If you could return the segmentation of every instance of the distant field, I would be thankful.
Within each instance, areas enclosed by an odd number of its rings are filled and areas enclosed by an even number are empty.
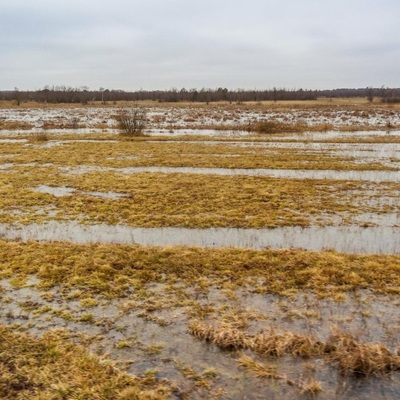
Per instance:
[[[382,103],[380,99],[376,98],[372,103],[366,97],[356,97],[354,98],[320,98],[316,100],[291,100],[265,101],[254,101],[244,102],[239,105],[244,106],[263,106],[277,108],[293,107],[293,106],[309,108],[315,106],[354,106],[360,106],[369,109],[378,107],[396,109],[400,108],[400,104],[392,104]],[[212,102],[207,105],[203,102],[163,102],[146,100],[144,101],[120,101],[112,102],[110,101],[105,104],[100,101],[91,102],[85,107],[101,106],[105,107],[122,106],[133,106],[137,104],[145,106],[172,106],[176,107],[197,106],[199,107],[221,105],[227,106],[237,104],[234,102],[221,101],[217,102]],[[22,101],[18,107],[26,108],[31,107],[57,107],[55,108],[75,107],[80,104],[56,103],[40,103],[36,102]],[[0,108],[12,108],[17,107],[15,101],[0,100]]]

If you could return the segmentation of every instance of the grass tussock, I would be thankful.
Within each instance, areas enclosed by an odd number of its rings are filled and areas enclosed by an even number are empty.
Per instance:
[[[324,344],[311,335],[301,335],[286,331],[277,332],[273,330],[253,335],[246,334],[236,329],[222,326],[218,327],[202,324],[195,321],[189,324],[188,332],[199,339],[208,341],[223,349],[237,349],[250,350],[255,353],[267,356],[280,357],[286,354],[303,357],[325,357],[328,361],[338,365],[341,373],[350,374],[368,375],[387,372],[400,369],[400,356],[392,354],[386,347],[380,344],[368,343],[359,343],[354,337],[349,334],[337,331],[332,334]],[[273,377],[273,372],[266,372],[261,369],[257,374]]]
[[[165,382],[152,382],[143,378],[135,378],[115,368],[112,363],[90,354],[82,347],[72,344],[65,333],[61,331],[51,331],[38,339],[23,333],[15,333],[12,328],[0,326],[0,398],[5,399],[39,399],[43,400],[58,399],[89,399],[93,400],[114,399],[119,400],[138,399],[148,399],[159,400],[169,398],[171,391]]]
[[[35,143],[36,142],[46,142],[50,140],[50,135],[49,137],[48,133],[42,131],[42,132],[35,133],[33,134],[28,136],[28,140],[31,142]]]
[[[302,394],[306,394],[315,395],[322,391],[322,386],[320,382],[314,379],[310,379],[305,381],[296,381],[292,379],[289,379],[287,375],[282,373],[278,373],[275,366],[268,364],[259,362],[250,357],[246,355],[242,355],[237,361],[240,366],[248,370],[252,373],[257,377],[261,379],[269,379],[281,381],[289,385],[297,388]]]
[[[252,335],[246,334],[237,329],[223,326],[219,327],[214,327],[211,325],[204,325],[194,321],[189,324],[188,332],[199,339],[209,341],[223,349],[248,349],[259,354],[278,357],[288,354],[296,356],[307,357],[322,354],[324,348],[323,343],[317,340],[312,335],[306,336],[284,331],[275,331],[273,330]]]
[[[261,134],[269,134],[292,133],[299,133],[304,132],[308,130],[308,125],[300,123],[294,124],[285,123],[277,121],[272,121],[266,120],[264,121],[260,121],[255,123],[249,127],[249,130],[254,131]]]
[[[279,379],[286,380],[287,378],[285,374],[279,374],[277,371],[276,366],[268,364],[255,361],[254,359],[248,356],[243,354],[237,361],[240,366],[245,368],[253,372],[258,378],[269,379]]]
[[[325,351],[330,354],[331,360],[337,363],[342,373],[351,373],[364,375],[368,375],[400,369],[400,355],[394,355],[383,345],[376,343],[358,343],[352,335],[343,332],[335,331],[328,340],[325,346]]]

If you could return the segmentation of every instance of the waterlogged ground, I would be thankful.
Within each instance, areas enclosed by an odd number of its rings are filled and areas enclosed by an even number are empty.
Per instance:
[[[2,323],[35,336],[54,328],[67,329],[77,343],[83,342],[99,355],[110,357],[129,372],[142,377],[151,370],[159,380],[166,378],[178,389],[178,397],[197,398],[260,398],[264,397],[291,398],[305,396],[315,392],[321,398],[365,398],[366,394],[395,399],[399,394],[399,377],[396,372],[375,371],[374,357],[369,361],[368,349],[363,348],[366,368],[371,368],[371,377],[360,377],[345,369],[344,361],[334,359],[328,354],[315,354],[306,344],[315,340],[329,343],[333,335],[352,335],[358,343],[380,343],[393,358],[392,363],[400,363],[400,359],[395,356],[400,334],[399,303],[398,299],[399,277],[395,275],[400,258],[387,256],[345,256],[335,252],[317,253],[295,251],[203,250],[199,248],[151,248],[138,246],[49,244],[0,242],[2,253],[1,308]],[[298,355],[281,349],[282,343],[276,343],[268,352],[246,347],[240,340],[244,335],[261,336],[267,344],[276,334],[287,341],[294,335],[307,339]],[[210,326],[218,330],[218,338],[203,341],[199,335]]]
[[[127,381],[101,397],[91,392],[89,398],[148,398],[292,399],[297,398],[344,399],[396,399],[400,397],[399,317],[400,225],[400,157],[399,110],[383,106],[337,105],[284,107],[259,104],[173,107],[162,105],[148,107],[148,136],[127,140],[118,136],[114,119],[119,107],[25,107],[0,109],[0,322],[7,329],[21,333],[24,343],[34,343],[53,329],[64,329],[60,342],[81,344],[100,357],[114,360],[119,370],[140,377],[133,389]],[[27,372],[22,386],[11,373],[6,386],[26,397],[46,387],[51,394],[79,396],[78,384],[40,382]],[[242,129],[261,120],[307,125],[312,133],[256,134]]]
[[[62,140],[45,140],[38,142],[31,139],[4,141],[1,145],[0,170],[1,194],[0,223],[41,223],[53,220],[92,224],[125,225],[134,227],[231,228],[259,228],[327,226],[398,226],[399,198],[398,144],[384,142],[360,143],[326,143],[312,142],[276,142],[272,143],[248,140],[238,142],[170,140],[166,141],[141,138],[132,141],[120,140],[114,135],[107,135],[97,139],[66,137]]]
[[[276,249],[293,248],[298,248],[317,251],[331,249],[347,253],[364,254],[400,254],[400,237],[398,233],[399,219],[375,220],[375,226],[370,221],[370,226],[356,226],[294,227],[287,226],[282,228],[266,229],[215,228],[201,229],[165,227],[157,228],[135,228],[123,225],[83,225],[76,222],[69,223],[52,221],[45,224],[14,225],[0,224],[0,238],[9,239],[51,241],[67,241],[75,243],[96,243],[137,244],[147,246],[197,246],[210,248],[232,247],[254,249],[272,248]],[[362,216],[372,221],[373,216]]]
[[[371,129],[388,130],[400,125],[400,113],[398,108],[376,104],[367,104],[363,102],[349,100],[345,103],[321,102],[297,104],[290,103],[226,104],[176,104],[172,106],[167,104],[147,103],[140,104],[147,112],[149,128],[165,131],[187,129],[231,129],[236,130],[262,120],[293,124],[305,124],[312,129],[316,127],[321,130],[336,129],[354,130],[355,126]],[[116,125],[115,118],[121,108],[136,104],[120,104],[104,106],[93,105],[89,106],[73,106],[66,107],[60,106],[23,104],[20,108],[7,103],[7,107],[0,109],[0,127],[4,129],[37,131],[42,130],[72,130],[81,129],[82,133],[90,131],[94,132],[102,130],[115,131]]]

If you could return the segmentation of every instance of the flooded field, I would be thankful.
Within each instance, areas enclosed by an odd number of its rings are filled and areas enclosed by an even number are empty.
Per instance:
[[[379,130],[386,131],[400,125],[400,115],[399,110],[391,108],[361,109],[356,106],[326,106],[322,108],[316,108],[287,107],[280,105],[271,105],[267,108],[260,105],[252,105],[219,104],[207,106],[181,106],[159,105],[145,106],[151,128],[160,130],[205,129],[204,135],[210,134],[207,129],[219,128],[235,129],[262,120],[271,120],[283,123],[304,123],[311,127],[316,126],[321,126],[325,128],[343,128],[355,126],[378,128]],[[5,108],[0,110],[0,121],[4,128],[31,130],[72,129],[116,129],[115,116],[121,108],[117,106],[101,107],[53,107],[44,105],[38,108]]]
[[[0,224],[0,238],[24,240],[57,241],[65,240],[76,243],[102,243],[135,244],[147,246],[175,246],[230,247],[258,249],[269,248],[278,249],[293,248],[317,251],[332,249],[345,253],[374,254],[400,254],[400,217],[390,221],[394,226],[361,227],[357,226],[289,227],[269,229],[248,229],[226,228],[192,229],[165,227],[159,228],[136,228],[119,225],[82,225],[78,223],[62,223],[53,221],[46,224],[35,224],[19,226]]]
[[[304,398],[333,399],[398,399],[400,395],[399,313],[400,261],[400,110],[382,107],[362,110],[353,108],[281,108],[258,105],[178,106],[147,105],[148,123],[145,136],[130,138],[119,136],[115,116],[120,107],[82,107],[2,108],[0,116],[0,335],[35,345],[49,334],[65,347],[80,346],[103,362],[115,362],[116,370],[136,377],[149,399],[283,399]],[[264,134],[245,130],[247,126],[264,120],[307,125],[309,132]]]

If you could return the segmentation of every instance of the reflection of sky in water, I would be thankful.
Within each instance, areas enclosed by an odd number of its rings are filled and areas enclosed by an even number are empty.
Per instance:
[[[5,224],[0,224],[0,236],[9,239],[19,238],[23,240],[60,240],[81,243],[99,242],[104,243],[133,244],[162,246],[179,245],[210,247],[232,247],[261,249],[267,247],[278,249],[291,248],[299,248],[309,250],[315,250],[334,249],[341,252],[352,253],[377,253],[400,254],[400,228],[383,226],[373,227],[343,226],[311,227],[282,227],[271,229],[247,229],[225,228],[194,229],[178,228],[136,228],[119,225],[82,225],[73,222],[65,223],[52,221],[45,225],[35,224],[15,227]]]
[[[209,291],[197,292],[195,287],[185,288],[178,282],[179,289],[176,293],[172,290],[166,291],[163,284],[151,284],[145,288],[150,297],[156,304],[161,301],[161,306],[150,315],[168,322],[166,326],[149,321],[139,315],[146,307],[146,301],[134,301],[135,306],[129,309],[129,298],[115,299],[108,302],[101,298],[98,304],[88,309],[78,300],[60,294],[57,288],[48,289],[51,296],[45,296],[36,286],[40,281],[34,277],[28,279],[26,287],[16,288],[6,279],[0,280],[0,285],[7,293],[7,301],[0,303],[0,322],[8,326],[16,320],[32,335],[41,335],[48,330],[61,327],[74,334],[94,335],[97,340],[91,343],[90,350],[100,350],[113,360],[123,362],[129,360],[127,371],[133,374],[143,374],[150,369],[157,370],[158,379],[164,378],[177,382],[179,387],[185,387],[188,382],[179,371],[179,366],[189,366],[200,374],[207,369],[216,371],[217,379],[212,379],[214,387],[224,388],[227,398],[235,400],[264,398],[289,399],[300,398],[298,390],[285,382],[268,379],[259,379],[238,365],[237,360],[243,352],[222,351],[210,343],[197,339],[186,332],[190,318],[186,312],[192,307],[170,306],[179,303],[179,293],[185,293],[185,301],[192,300],[198,305],[211,308],[208,320],[218,326],[222,316],[237,316],[239,320],[251,315],[258,315],[247,319],[248,326],[240,330],[249,334],[256,334],[263,331],[267,336],[271,329],[275,334],[288,332],[315,337],[326,343],[333,326],[344,332],[352,332],[359,343],[379,342],[395,353],[399,334],[395,331],[399,321],[398,307],[390,297],[372,295],[369,291],[360,291],[353,297],[350,293],[342,302],[336,302],[331,299],[318,298],[310,293],[287,297],[255,292],[242,288],[234,292],[234,299],[219,287],[211,286]],[[337,366],[329,363],[326,357],[303,358],[299,357],[261,357],[247,351],[250,356],[267,365],[276,367],[278,373],[285,373],[293,380],[313,378],[321,383],[324,391],[317,397],[323,399],[345,399],[352,392],[354,399],[397,399],[400,394],[399,373],[393,373],[390,377],[372,376],[366,379],[340,376]],[[23,304],[33,304],[38,309],[48,308],[67,312],[72,318],[62,318],[60,313],[48,312],[35,314],[25,308]],[[98,323],[85,323],[81,317],[89,312]],[[146,349],[158,344],[161,352],[152,354]],[[198,387],[195,398],[211,398],[205,393],[201,394]],[[130,343],[130,347],[118,348],[120,342]],[[312,373],[309,365],[317,367]]]
[[[305,179],[319,179],[342,180],[380,182],[400,182],[400,173],[396,171],[373,170],[369,171],[350,171],[320,170],[311,170],[300,169],[296,170],[286,169],[250,169],[228,168],[206,168],[184,167],[136,167],[116,168],[108,167],[86,166],[82,165],[78,167],[61,167],[61,170],[67,174],[71,173],[80,174],[88,173],[92,171],[110,171],[118,173],[130,174],[147,172],[156,173],[187,173],[207,175],[240,176],[261,176],[282,178]]]
[[[77,190],[73,188],[69,187],[61,186],[63,187],[57,187],[45,185],[40,185],[31,189],[37,192],[50,194],[58,197],[67,196],[76,193],[98,197],[108,199],[116,199],[125,197],[129,196],[127,194],[112,192],[84,191]]]

